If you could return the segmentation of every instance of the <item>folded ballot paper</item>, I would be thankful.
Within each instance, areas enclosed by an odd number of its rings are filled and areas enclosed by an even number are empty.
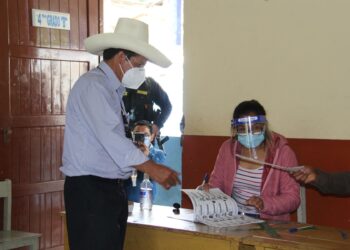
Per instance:
[[[238,214],[238,208],[237,204],[234,199],[227,195],[217,188],[209,189],[209,192],[195,189],[182,189],[182,191],[188,195],[193,205],[193,214],[184,214],[182,213],[178,215],[170,216],[174,218],[186,220],[203,223],[209,226],[218,227],[231,227],[236,226],[263,222],[263,220],[256,219],[248,216]]]

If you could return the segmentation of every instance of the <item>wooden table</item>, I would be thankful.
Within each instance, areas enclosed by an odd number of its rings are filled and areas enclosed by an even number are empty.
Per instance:
[[[172,207],[160,206],[153,206],[152,212],[140,211],[139,204],[135,204],[134,208],[128,219],[128,225],[124,250],[142,249],[147,250],[185,250],[189,249],[194,250],[232,250],[236,249],[245,250],[265,250],[280,249],[284,250],[295,249],[350,249],[350,240],[343,238],[341,232],[343,232],[343,236],[350,235],[350,231],[343,230],[341,231],[335,228],[319,227],[315,229],[293,233],[288,232],[289,227],[303,226],[303,225],[291,222],[269,222],[270,226],[275,229],[280,236],[278,239],[271,236],[257,225],[247,225],[234,228],[215,228],[204,225],[182,220],[174,219],[167,216],[173,215]],[[187,209],[180,209],[180,213],[187,213],[191,211]],[[69,249],[67,244],[64,249]]]
[[[126,250],[142,249],[163,250],[180,250],[191,249],[211,250],[226,249],[224,250],[238,249],[242,238],[252,235],[252,229],[257,225],[250,225],[242,227],[239,230],[230,228],[215,228],[200,224],[167,217],[172,214],[173,207],[157,206],[153,206],[152,212],[140,211],[139,204],[135,204],[132,214],[128,217],[128,225],[125,246]],[[186,209],[180,209],[180,213],[192,212],[192,210]]]
[[[334,228],[318,226],[314,229],[305,231],[301,231],[294,233],[289,233],[288,229],[290,228],[292,223],[282,225],[276,225],[277,231],[281,238],[276,238],[268,237],[262,232],[257,231],[252,235],[243,239],[242,240],[242,245],[249,246],[254,246],[253,250],[254,249],[258,250],[277,249],[281,249],[285,250],[292,249],[308,249],[312,250],[331,249],[337,249],[341,250],[350,249],[350,232],[346,230],[342,230]],[[297,224],[294,226],[303,226]]]

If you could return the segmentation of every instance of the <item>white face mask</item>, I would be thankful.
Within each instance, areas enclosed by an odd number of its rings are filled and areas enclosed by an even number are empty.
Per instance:
[[[124,75],[123,76],[122,81],[121,81],[124,86],[124,87],[132,89],[138,89],[145,80],[145,69],[140,67],[133,67],[129,59],[127,59],[132,68],[131,68],[124,73],[123,68],[122,70],[121,65],[119,65]]]
[[[144,142],[145,146],[150,147],[151,143],[150,138],[150,136],[145,136],[144,138]]]

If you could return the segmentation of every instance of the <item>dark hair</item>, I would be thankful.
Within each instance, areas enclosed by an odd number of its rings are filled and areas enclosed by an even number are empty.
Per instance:
[[[149,128],[151,135],[152,133],[152,125],[149,121],[145,120],[140,120],[136,122],[135,122],[133,126],[133,130],[136,126],[147,126]]]
[[[254,100],[244,101],[237,105],[233,113],[233,119],[236,119],[241,117],[250,113],[254,113],[256,115],[266,115],[266,112],[263,106],[257,101],[253,99]]]
[[[111,48],[107,49],[106,48],[103,52],[103,60],[108,60],[115,56],[115,55],[121,51],[126,55],[126,57],[130,59],[132,57],[138,55],[137,53],[127,50],[123,49]]]

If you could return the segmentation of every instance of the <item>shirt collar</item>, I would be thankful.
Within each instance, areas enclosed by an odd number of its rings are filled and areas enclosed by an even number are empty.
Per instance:
[[[112,89],[117,91],[119,93],[123,93],[125,90],[125,88],[117,77],[114,72],[110,67],[105,61],[102,61],[99,65],[98,67],[104,72],[109,80],[107,83],[108,87],[112,88]]]

